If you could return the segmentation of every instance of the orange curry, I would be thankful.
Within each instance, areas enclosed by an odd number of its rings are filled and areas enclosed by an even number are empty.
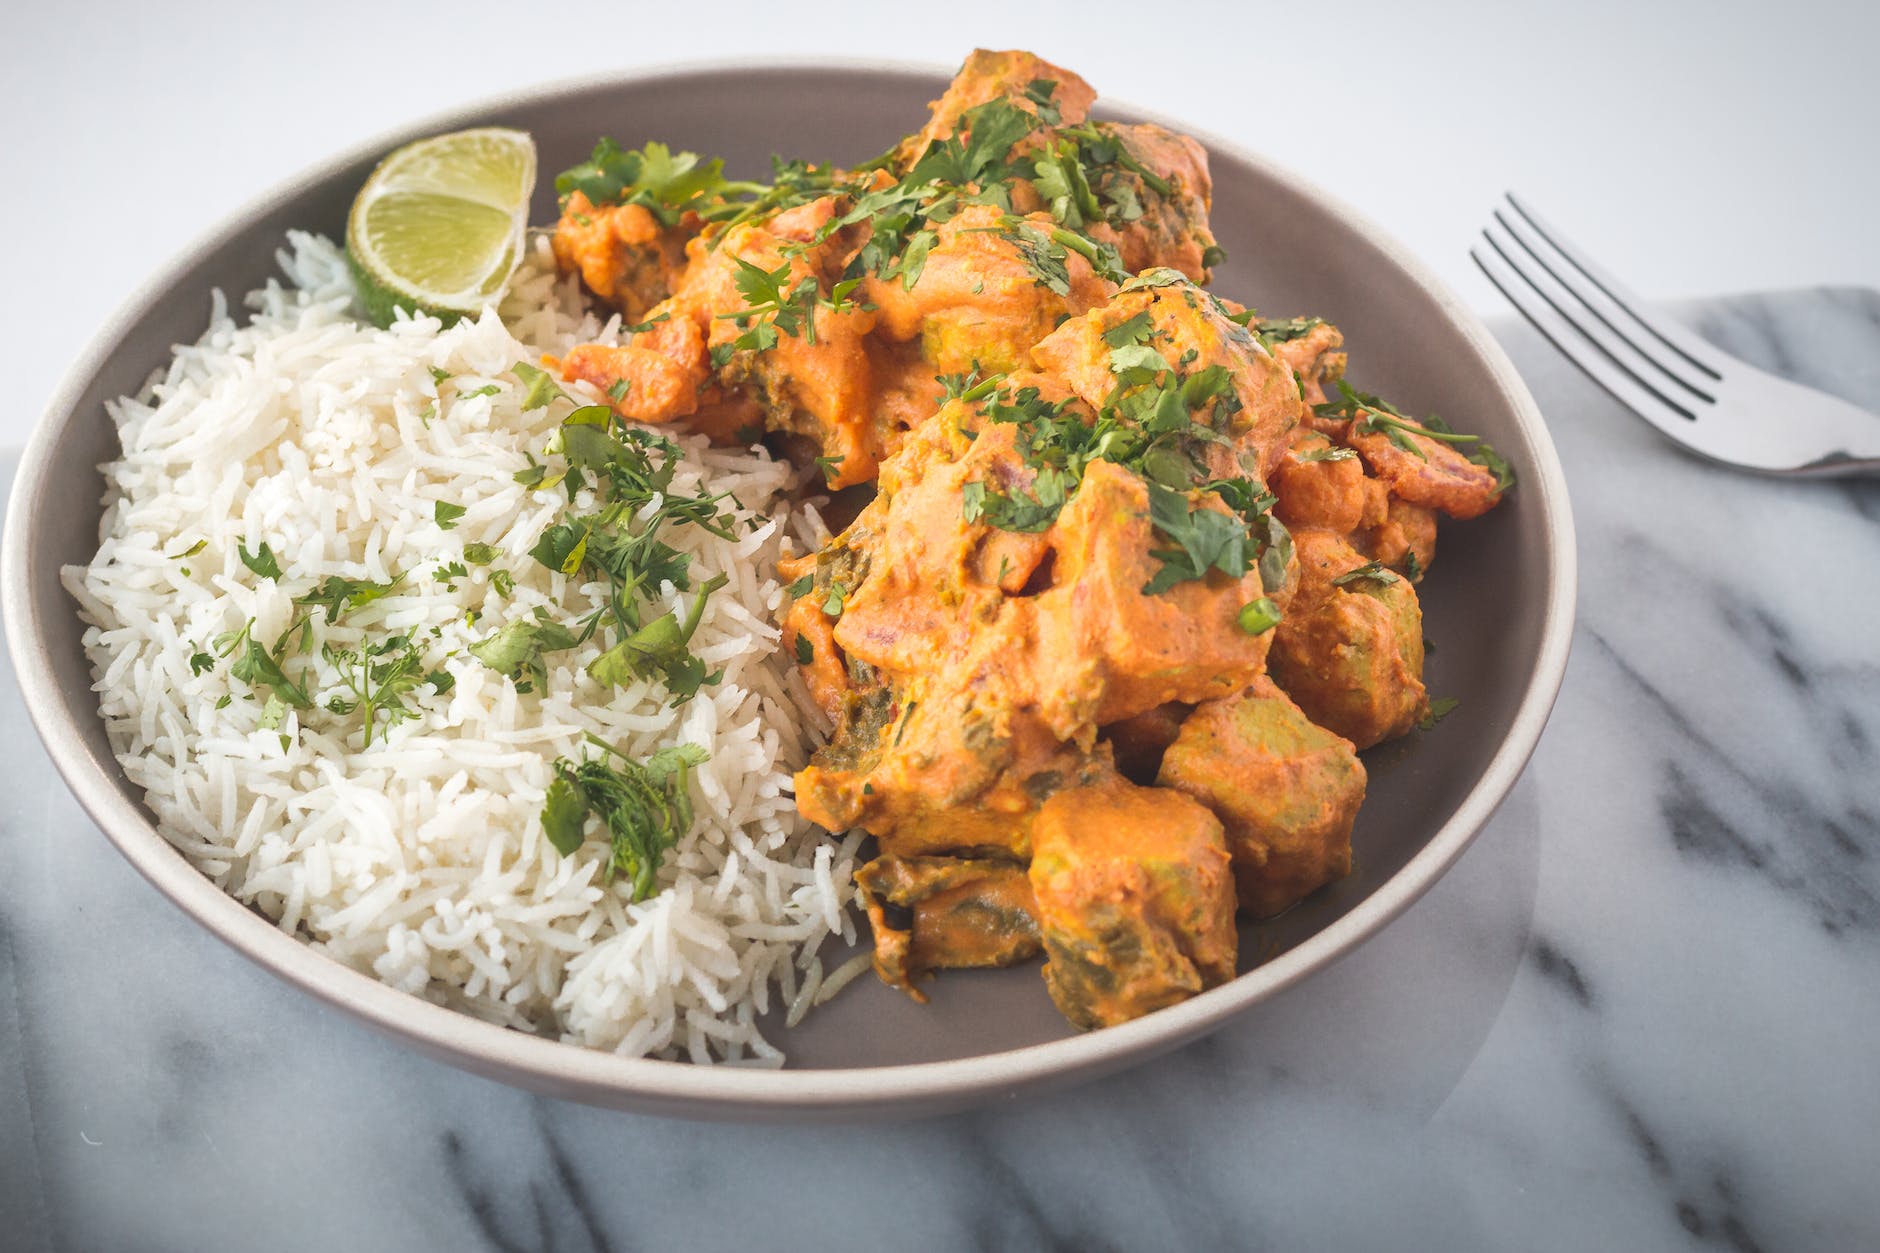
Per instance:
[[[973,53],[918,132],[852,170],[779,160],[771,184],[734,183],[693,155],[603,146],[562,180],[556,258],[634,326],[623,346],[584,344],[560,361],[562,375],[600,388],[619,417],[745,441],[768,435],[817,460],[831,489],[873,484],[874,496],[823,549],[787,561],[782,643],[836,730],[796,780],[800,812],[833,831],[864,827],[880,850],[855,876],[873,928],[878,974],[914,996],[935,969],[1008,965],[1044,953],[1046,989],[1069,1020],[1086,1028],[1124,1021],[1233,977],[1237,911],[1268,918],[1345,874],[1367,774],[1357,754],[1429,719],[1417,585],[1434,562],[1437,515],[1468,519],[1494,507],[1512,480],[1488,446],[1349,387],[1341,332],[1319,318],[1265,319],[1205,288],[1222,255],[1208,227],[1211,184],[1203,148],[1156,125],[1092,121],[1093,90],[1075,75],[1023,52]]]

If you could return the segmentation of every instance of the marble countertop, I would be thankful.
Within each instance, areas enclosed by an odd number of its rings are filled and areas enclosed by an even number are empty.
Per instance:
[[[923,1123],[807,1128],[698,1125],[617,1114],[530,1096],[420,1058],[276,982],[199,930],[137,877],[75,806],[31,736],[10,670],[0,675],[0,734],[8,747],[0,809],[0,1246],[33,1249],[1075,1249],[1849,1249],[1880,1246],[1880,670],[1880,483],[1802,484],[1747,478],[1684,457],[1586,383],[1524,327],[1497,326],[1548,415],[1572,488],[1581,546],[1581,607],[1573,660],[1552,722],[1522,783],[1457,866],[1428,896],[1363,949],[1197,1045],[1096,1086]],[[1880,293],[1845,287],[1709,302],[1690,311],[1705,333],[1742,355],[1880,410]]]

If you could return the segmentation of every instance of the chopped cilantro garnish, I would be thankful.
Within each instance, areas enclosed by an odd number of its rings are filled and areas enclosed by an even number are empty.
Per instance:
[[[962,517],[968,523],[984,520],[987,525],[1010,532],[1037,533],[1049,529],[1068,500],[1067,477],[1061,470],[1047,466],[1040,469],[1032,484],[1030,493],[988,491],[983,482],[968,482],[962,487]]]
[[[694,815],[689,793],[689,770],[710,759],[706,749],[690,743],[661,749],[640,763],[590,734],[587,741],[604,750],[605,756],[576,763],[562,758],[553,763],[556,777],[547,790],[542,816],[545,837],[564,856],[572,855],[584,841],[589,817],[597,818],[611,846],[605,877],[625,876],[630,880],[632,900],[642,900],[653,894],[656,875],[664,855],[690,830]]]
[[[1282,615],[1277,605],[1269,597],[1261,597],[1244,605],[1237,616],[1237,622],[1241,630],[1250,635],[1259,635],[1271,629],[1281,621]]]
[[[1400,576],[1377,561],[1373,560],[1360,566],[1334,577],[1330,581],[1333,586],[1343,587],[1363,581],[1371,581],[1383,587],[1399,581]]]
[[[1419,730],[1428,731],[1460,705],[1459,699],[1452,697],[1438,697],[1430,700],[1426,711],[1416,724]]]
[[[404,581],[401,574],[388,583],[349,579],[339,576],[329,576],[309,592],[295,598],[295,603],[305,608],[319,608],[323,610],[329,623],[337,623],[349,607],[356,607],[373,602],[393,592]]]
[[[1323,323],[1323,318],[1303,316],[1286,319],[1269,319],[1253,317],[1251,321],[1252,328],[1270,343],[1284,343],[1304,337]]]
[[[1177,546],[1151,552],[1163,565],[1142,589],[1145,594],[1156,595],[1184,581],[1204,579],[1214,569],[1238,580],[1253,566],[1253,543],[1244,520],[1235,514],[1207,507],[1204,502],[1191,506],[1185,494],[1151,481],[1148,485],[1151,520],[1157,530]]]
[[[333,713],[348,714],[357,709],[363,712],[364,747],[371,745],[380,712],[384,714],[386,730],[419,714],[404,702],[407,695],[426,680],[418,647],[404,634],[396,634],[356,650],[323,645],[323,657],[338,670],[341,681],[352,694],[351,698],[335,696],[327,704]]]
[[[968,373],[935,376],[935,381],[942,386],[944,401],[957,400],[972,404],[991,396],[1005,379],[1005,374],[995,374],[982,379],[975,370]]]
[[[238,555],[243,564],[259,577],[277,580],[281,578],[282,572],[275,555],[265,541],[260,543],[256,552],[251,553],[244,544],[238,544]]]
[[[1152,325],[1149,311],[1144,309],[1106,331],[1102,337],[1106,345],[1112,349],[1121,349],[1127,346],[1145,343],[1151,337]]]
[[[641,204],[666,226],[676,225],[685,212],[702,210],[765,190],[755,184],[734,182],[724,178],[722,159],[703,162],[695,152],[673,152],[663,143],[649,142],[639,150],[622,150],[611,138],[603,138],[595,145],[589,160],[557,175],[554,188],[564,200],[578,190],[594,205]]]
[[[601,683],[619,686],[633,678],[657,674],[662,678],[678,704],[695,695],[700,686],[717,683],[719,675],[707,673],[705,665],[686,648],[701,620],[706,601],[713,592],[726,585],[729,578],[721,573],[704,583],[682,625],[670,610],[627,636],[588,665],[588,673]]]
[[[519,361],[512,366],[511,371],[526,385],[522,400],[522,409],[526,412],[545,407],[553,400],[568,397],[551,374],[535,365]]]
[[[242,627],[217,637],[213,646],[219,656],[234,658],[229,674],[255,690],[266,689],[295,708],[302,709],[310,708],[313,703],[302,684],[289,679],[274,656],[251,636],[255,621],[250,618]]]
[[[643,333],[658,325],[670,320],[671,314],[669,310],[660,313],[642,322],[622,324],[619,329],[621,333],[632,335]]]
[[[1340,399],[1315,406],[1315,414],[1354,420],[1353,431],[1358,434],[1383,433],[1395,447],[1427,460],[1427,455],[1412,436],[1453,445],[1470,461],[1487,469],[1495,476],[1498,492],[1504,492],[1514,485],[1514,471],[1500,454],[1478,436],[1459,434],[1434,414],[1420,421],[1411,419],[1379,397],[1356,390],[1342,379],[1336,383]]]
[[[439,528],[446,530],[453,529],[457,523],[467,512],[467,507],[440,500],[434,503],[434,519]]]
[[[544,686],[546,681],[545,653],[557,652],[576,646],[577,638],[568,628],[547,618],[545,610],[540,617],[525,617],[513,619],[488,637],[469,647],[469,653],[485,665],[513,679],[533,679],[533,686]]]

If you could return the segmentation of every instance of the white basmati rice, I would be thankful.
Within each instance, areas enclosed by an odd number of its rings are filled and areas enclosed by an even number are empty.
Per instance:
[[[789,780],[823,730],[792,669],[777,656],[775,559],[786,541],[791,470],[759,450],[721,450],[689,437],[675,487],[731,490],[757,526],[725,541],[689,525],[662,534],[691,557],[697,582],[722,572],[731,582],[710,599],[692,648],[724,678],[675,710],[656,682],[604,690],[584,672],[600,641],[550,656],[546,689],[526,695],[464,651],[504,622],[542,606],[567,622],[601,604],[606,588],[548,572],[526,553],[565,498],[520,487],[512,477],[550,437],[567,405],[525,412],[513,365],[587,341],[616,342],[618,319],[599,324],[538,239],[499,309],[446,330],[424,317],[379,330],[355,321],[343,255],[329,240],[295,233],[279,259],[287,277],[247,296],[251,319],[240,323],[215,294],[210,328],[137,395],[110,406],[125,452],[109,465],[99,553],[63,576],[89,627],[84,636],[112,746],[169,840],[222,888],[336,959],[408,992],[495,1022],[625,1054],[777,1064],[783,1056],[755,1025],[774,1002],[796,1015],[817,999],[824,939],[855,940],[849,887],[857,837],[834,846],[796,815]],[[323,636],[342,647],[401,631],[424,643],[425,663],[455,677],[448,694],[417,690],[418,717],[362,744],[361,719],[325,710],[331,683],[277,728],[263,727],[263,705],[220,663],[198,675],[190,659],[252,616],[255,638],[269,642],[288,625],[297,596],[328,575],[402,582],[396,594],[351,610]],[[693,775],[694,831],[666,856],[656,896],[635,904],[625,882],[604,885],[605,841],[595,838],[564,858],[545,841],[538,816],[555,757],[580,758],[589,731],[639,757],[675,742],[702,744],[711,756]],[[446,584],[432,576],[473,542],[494,545],[501,557]],[[256,577],[237,555],[266,541],[282,566],[278,581]],[[692,597],[666,585],[652,612],[689,606]],[[452,529],[436,525],[436,501],[467,507]],[[822,524],[811,508],[793,523],[811,541]],[[510,595],[491,587],[492,569],[515,575]]]

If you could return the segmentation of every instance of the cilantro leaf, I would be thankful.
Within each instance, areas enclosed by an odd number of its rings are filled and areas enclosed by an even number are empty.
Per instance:
[[[1325,323],[1321,317],[1302,316],[1288,319],[1269,319],[1255,317],[1251,319],[1253,328],[1269,343],[1283,343],[1302,338]]]
[[[525,385],[521,408],[526,412],[545,407],[554,399],[567,398],[567,394],[547,371],[527,362],[518,361],[510,369]]]
[[[1106,345],[1113,350],[1144,343],[1150,338],[1152,331],[1151,317],[1148,310],[1144,309],[1103,333],[1102,337]]]
[[[1174,548],[1152,550],[1151,554],[1163,564],[1141,590],[1146,594],[1159,594],[1184,581],[1203,580],[1212,569],[1237,579],[1245,575],[1252,566],[1252,545],[1245,521],[1238,516],[1199,504],[1191,508],[1186,495],[1151,481],[1148,485],[1151,520],[1156,529],[1175,544]]]
[[[1040,469],[1032,484],[1030,493],[988,491],[984,482],[970,482],[962,486],[962,517],[968,523],[984,520],[989,526],[1010,532],[1037,533],[1047,530],[1054,524],[1069,496],[1067,476],[1055,467],[1047,466]]]
[[[324,645],[322,654],[339,672],[340,679],[352,694],[353,700],[337,697],[328,706],[336,712],[363,711],[364,747],[370,747],[378,724],[378,715],[384,713],[386,730],[419,714],[405,703],[405,696],[426,680],[417,646],[405,635],[399,633],[357,650]]]
[[[486,666],[513,679],[532,679],[536,687],[546,686],[545,653],[562,651],[575,646],[578,639],[567,627],[544,618],[514,618],[488,637],[469,647],[468,652]]]
[[[664,143],[650,142],[638,150],[623,150],[611,138],[600,139],[588,160],[561,173],[555,178],[556,193],[565,200],[577,190],[596,206],[617,203],[642,205],[666,226],[675,226],[686,211],[697,211],[734,196],[747,196],[763,190],[754,184],[733,182],[724,178],[721,158],[703,162],[696,152],[672,152]]]
[[[1121,292],[1128,292],[1186,285],[1191,285],[1191,280],[1181,271],[1168,267],[1158,267],[1144,271],[1125,282],[1120,289]]]
[[[701,589],[682,625],[671,611],[631,633],[588,665],[588,673],[601,683],[619,687],[634,678],[656,674],[663,678],[674,696],[675,707],[694,696],[701,685],[715,681],[707,677],[703,663],[690,653],[687,646],[698,626],[708,597],[729,581],[722,573],[707,582]]]
[[[403,583],[404,577],[401,573],[388,583],[350,579],[335,575],[329,576],[309,592],[295,598],[295,603],[303,607],[324,609],[328,623],[337,623],[348,609],[373,602],[391,593]]]
[[[1382,587],[1399,581],[1400,576],[1377,561],[1373,560],[1330,579],[1332,586],[1345,587],[1358,583],[1369,581]]]
[[[1419,730],[1427,731],[1433,729],[1438,723],[1459,706],[1460,702],[1458,698],[1450,697],[1437,697],[1430,700],[1426,711],[1416,724]]]
[[[313,703],[303,685],[289,679],[273,656],[251,635],[254,622],[251,618],[240,630],[217,638],[217,651],[225,656],[234,655],[229,674],[255,690],[265,689],[296,709],[311,708]]]
[[[277,580],[281,577],[282,572],[277,560],[269,545],[264,540],[255,552],[251,554],[245,545],[238,543],[238,555],[243,564],[259,577]]]
[[[1010,176],[1008,157],[1016,144],[1040,126],[1042,118],[1003,99],[995,99],[965,110],[958,119],[954,136],[933,140],[916,160],[904,180],[911,184],[935,182],[958,186],[975,184],[985,188]]]
[[[588,808],[584,796],[572,779],[558,774],[546,790],[541,819],[545,836],[553,847],[563,856],[571,856],[584,841]]]
[[[467,507],[439,500],[434,503],[434,521],[439,528],[446,530],[453,529],[457,523],[467,512]]]

